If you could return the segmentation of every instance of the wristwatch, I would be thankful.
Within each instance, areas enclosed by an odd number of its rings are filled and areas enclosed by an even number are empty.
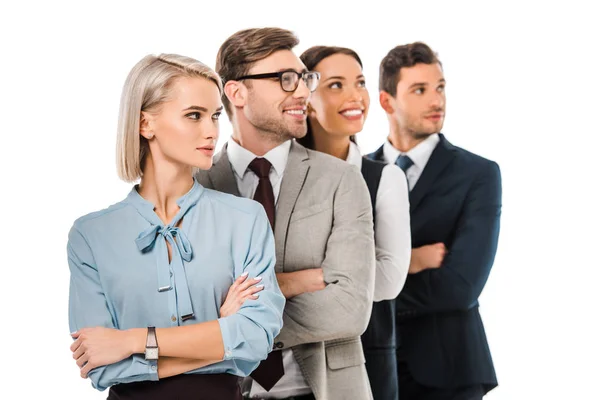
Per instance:
[[[147,338],[145,350],[145,360],[158,360],[159,356],[159,352],[157,340],[156,335],[155,327],[148,327]]]

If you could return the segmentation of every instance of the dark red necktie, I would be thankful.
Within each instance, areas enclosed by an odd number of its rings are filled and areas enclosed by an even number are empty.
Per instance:
[[[255,158],[249,165],[249,169],[258,176],[259,182],[253,199],[263,205],[271,225],[274,230],[275,220],[275,203],[273,189],[269,176],[270,171],[272,164],[264,158]],[[278,350],[272,350],[269,354],[266,360],[262,361],[257,368],[250,376],[267,391],[271,390],[284,374],[282,356],[282,352]]]

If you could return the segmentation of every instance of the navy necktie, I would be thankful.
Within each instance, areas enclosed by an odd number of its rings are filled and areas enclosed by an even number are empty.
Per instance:
[[[414,163],[410,157],[405,155],[399,155],[394,163],[403,170],[406,176],[406,180],[410,192],[410,183],[408,179],[407,171]]]
[[[414,163],[410,157],[405,155],[399,155],[394,163],[405,172],[405,175],[407,171]]]

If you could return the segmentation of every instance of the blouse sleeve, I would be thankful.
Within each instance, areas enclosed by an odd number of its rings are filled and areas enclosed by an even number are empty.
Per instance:
[[[274,339],[279,333],[283,324],[282,316],[285,303],[285,299],[279,288],[274,270],[275,260],[275,247],[273,234],[266,214],[262,206],[257,203],[257,209],[246,254],[243,271],[248,273],[249,278],[261,276],[264,287],[257,300],[246,301],[237,313],[219,319],[224,345],[224,360],[233,360],[241,375],[248,376],[268,354],[273,348]]]
[[[99,327],[116,328],[115,319],[108,306],[91,249],[83,234],[76,225],[70,230],[67,247],[68,261],[70,272],[69,315],[69,331],[74,332],[87,327]],[[146,361],[143,355],[134,355],[117,363],[92,369],[88,375],[94,388],[103,391],[109,387],[116,384],[150,380],[158,381],[157,361]]]
[[[410,210],[409,203],[408,190],[405,173],[396,165],[390,164],[383,169],[381,180],[376,199],[375,232],[376,262],[376,269],[374,301],[379,301],[393,299],[397,297],[403,287],[406,280],[409,268],[411,252]]]

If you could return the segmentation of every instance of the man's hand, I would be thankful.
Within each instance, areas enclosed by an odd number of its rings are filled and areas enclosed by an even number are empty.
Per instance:
[[[287,273],[278,273],[276,274],[279,286],[286,299],[289,299],[303,293],[313,292],[324,289],[326,286],[323,276],[323,272],[321,268],[313,268]]]
[[[426,269],[435,269],[441,266],[447,251],[446,246],[442,243],[434,243],[436,244],[422,246],[412,250],[411,260],[409,270],[409,274],[414,274],[422,271]]]

